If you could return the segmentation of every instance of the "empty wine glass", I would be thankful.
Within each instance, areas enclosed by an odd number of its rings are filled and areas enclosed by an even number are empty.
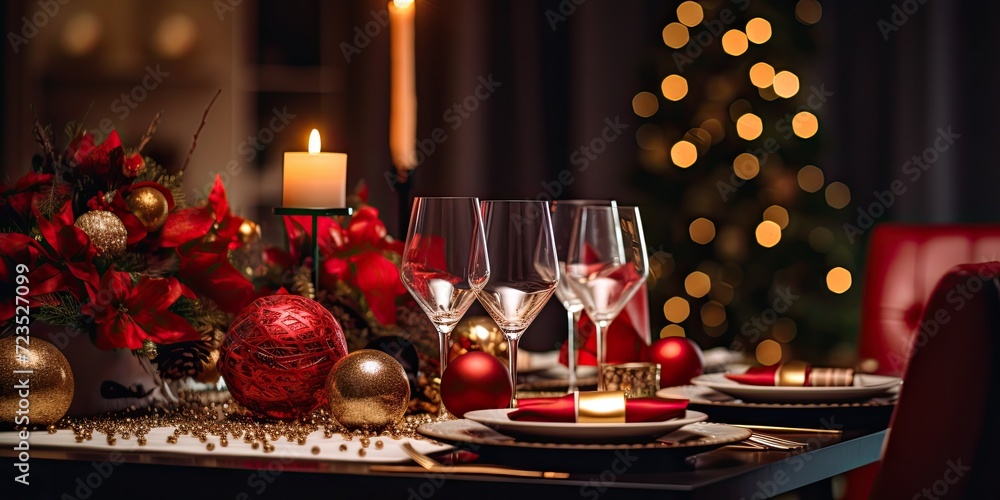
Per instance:
[[[640,288],[648,273],[648,265],[640,215],[637,207],[609,207],[584,206],[580,213],[579,222],[573,235],[564,270],[564,278],[582,302],[588,315],[594,323],[597,346],[598,372],[603,373],[603,367],[606,363],[606,329]],[[604,379],[599,376],[599,390],[604,390]]]
[[[517,367],[517,346],[520,337],[536,317],[556,289],[560,274],[554,240],[548,203],[543,201],[484,201],[482,205],[487,251],[490,261],[491,278],[478,293],[480,301],[504,334],[508,342],[508,357],[511,380],[514,388],[510,407],[516,407]]]
[[[615,206],[615,202],[611,200],[559,200],[551,202],[552,220],[554,239],[556,246],[560,269],[564,267],[572,240],[573,233],[579,221],[580,213],[584,206]],[[567,344],[568,391],[573,392],[578,389],[577,372],[577,348],[578,332],[577,328],[584,307],[583,303],[569,285],[567,280],[563,279],[559,281],[555,294],[567,312],[568,331]]]
[[[449,348],[448,339],[451,332],[475,299],[477,293],[489,279],[490,273],[479,201],[474,197],[446,198],[417,197],[414,202],[400,272],[402,282],[424,311],[439,333],[440,369],[442,375],[447,366]],[[439,411],[439,416],[447,416],[443,403]]]

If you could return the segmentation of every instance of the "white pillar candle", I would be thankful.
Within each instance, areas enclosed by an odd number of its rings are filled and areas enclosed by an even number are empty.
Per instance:
[[[392,0],[388,5],[390,16],[391,69],[390,122],[390,151],[393,163],[400,169],[411,169],[416,167],[415,158],[417,102],[415,83],[414,25],[415,13],[414,0]]]
[[[282,206],[286,208],[346,208],[346,173],[347,155],[343,153],[322,153],[319,132],[314,129],[310,135],[308,152],[284,152],[282,191]]]

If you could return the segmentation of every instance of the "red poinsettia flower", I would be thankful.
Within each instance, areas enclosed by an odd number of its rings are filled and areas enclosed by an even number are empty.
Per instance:
[[[93,176],[109,176],[113,178],[128,177],[135,177],[145,165],[144,161],[138,153],[125,156],[123,147],[116,130],[112,130],[103,143],[97,145],[93,134],[85,131],[70,143],[69,151],[71,165],[75,166],[82,173]]]
[[[185,293],[179,282],[173,278],[157,278],[143,277],[134,286],[128,273],[110,270],[102,277],[100,291],[92,302],[85,304],[81,309],[84,314],[92,317],[97,325],[96,347],[105,350],[124,348],[136,350],[142,348],[144,340],[149,339],[158,344],[165,344],[198,340],[201,336],[184,318],[168,309]]]
[[[384,223],[379,219],[377,209],[366,205],[355,213],[346,229],[331,218],[320,218],[318,225],[318,242],[322,259],[320,282],[330,290],[340,281],[346,281],[351,287],[360,290],[376,320],[382,324],[391,324],[396,322],[396,298],[406,293],[399,276],[399,270],[395,263],[388,258],[387,254],[401,254],[402,244],[387,237]],[[311,220],[307,217],[284,217],[293,257],[299,255],[298,246],[311,238]]]
[[[16,277],[23,274],[27,276],[28,284],[21,290],[27,290],[27,294],[22,295],[28,302],[29,307],[38,304],[40,297],[64,289],[65,278],[57,265],[47,261],[44,250],[39,242],[27,235],[18,233],[0,233],[0,322],[7,321],[15,315],[17,282]],[[22,269],[17,268],[23,264]]]
[[[256,291],[254,286],[247,278],[231,265],[228,259],[228,242],[221,240],[210,242],[193,242],[177,248],[177,253],[180,258],[179,271],[180,279],[199,296],[208,298],[217,304],[223,312],[235,314],[261,295]]]
[[[93,261],[97,253],[87,234],[73,224],[74,220],[71,205],[68,201],[51,219],[47,219],[37,211],[37,206],[33,209],[42,238],[39,248],[46,261],[58,267],[60,271],[58,276],[52,278],[60,281],[53,285],[54,291],[63,290],[70,292],[74,297],[81,301],[92,294],[99,283],[99,277]]]
[[[224,240],[227,244],[227,248],[231,250],[240,247],[239,234],[239,228],[244,219],[231,214],[224,186],[219,175],[217,175],[206,205],[202,207],[188,208],[171,213],[162,229],[161,245],[165,247],[176,247],[197,240],[202,240],[212,232],[215,240]]]
[[[25,233],[30,224],[32,214],[31,207],[34,196],[41,192],[42,188],[51,183],[53,174],[41,174],[34,172],[29,172],[12,185],[0,184],[0,220],[4,221],[4,225],[10,225],[11,230],[15,228]]]

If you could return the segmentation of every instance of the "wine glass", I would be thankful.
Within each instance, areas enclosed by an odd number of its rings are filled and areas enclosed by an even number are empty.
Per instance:
[[[578,222],[582,208],[587,205],[600,206],[615,206],[615,202],[611,200],[558,200],[551,203],[553,231],[560,268],[564,268],[572,238],[573,232]],[[577,348],[578,332],[577,328],[584,305],[569,285],[567,280],[563,279],[559,281],[555,294],[567,312],[568,331],[567,346],[568,361],[567,365],[569,373],[568,380],[568,392],[572,393],[578,389],[577,374]]]
[[[443,198],[417,197],[414,202],[404,249],[400,275],[404,285],[433,323],[439,335],[440,369],[442,376],[447,365],[449,349],[448,339],[451,332],[473,302],[478,292],[489,279],[490,271],[478,198],[470,197]],[[442,403],[438,416],[446,416],[447,412]]]
[[[617,207],[613,205],[608,207],[586,206],[581,209],[578,226],[574,232],[564,270],[564,278],[582,302],[588,315],[595,324],[599,378],[599,390],[604,390],[604,380],[600,375],[606,362],[605,338],[608,327],[638,290],[648,275],[648,265],[640,215],[637,207]]]
[[[555,291],[559,278],[559,269],[548,203],[544,201],[483,201],[482,205],[487,251],[490,261],[491,278],[478,293],[480,301],[504,334],[508,342],[508,357],[511,380],[514,389],[510,406],[517,407],[516,389],[517,385],[517,346],[519,338],[532,322]]]

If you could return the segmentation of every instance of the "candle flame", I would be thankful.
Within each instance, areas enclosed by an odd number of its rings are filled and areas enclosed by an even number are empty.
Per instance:
[[[321,152],[321,141],[319,133],[317,129],[313,129],[310,134],[308,144],[308,152],[311,154],[315,154]]]
[[[414,3],[414,0],[393,0],[393,4],[397,9],[401,9],[406,8],[410,6]]]

